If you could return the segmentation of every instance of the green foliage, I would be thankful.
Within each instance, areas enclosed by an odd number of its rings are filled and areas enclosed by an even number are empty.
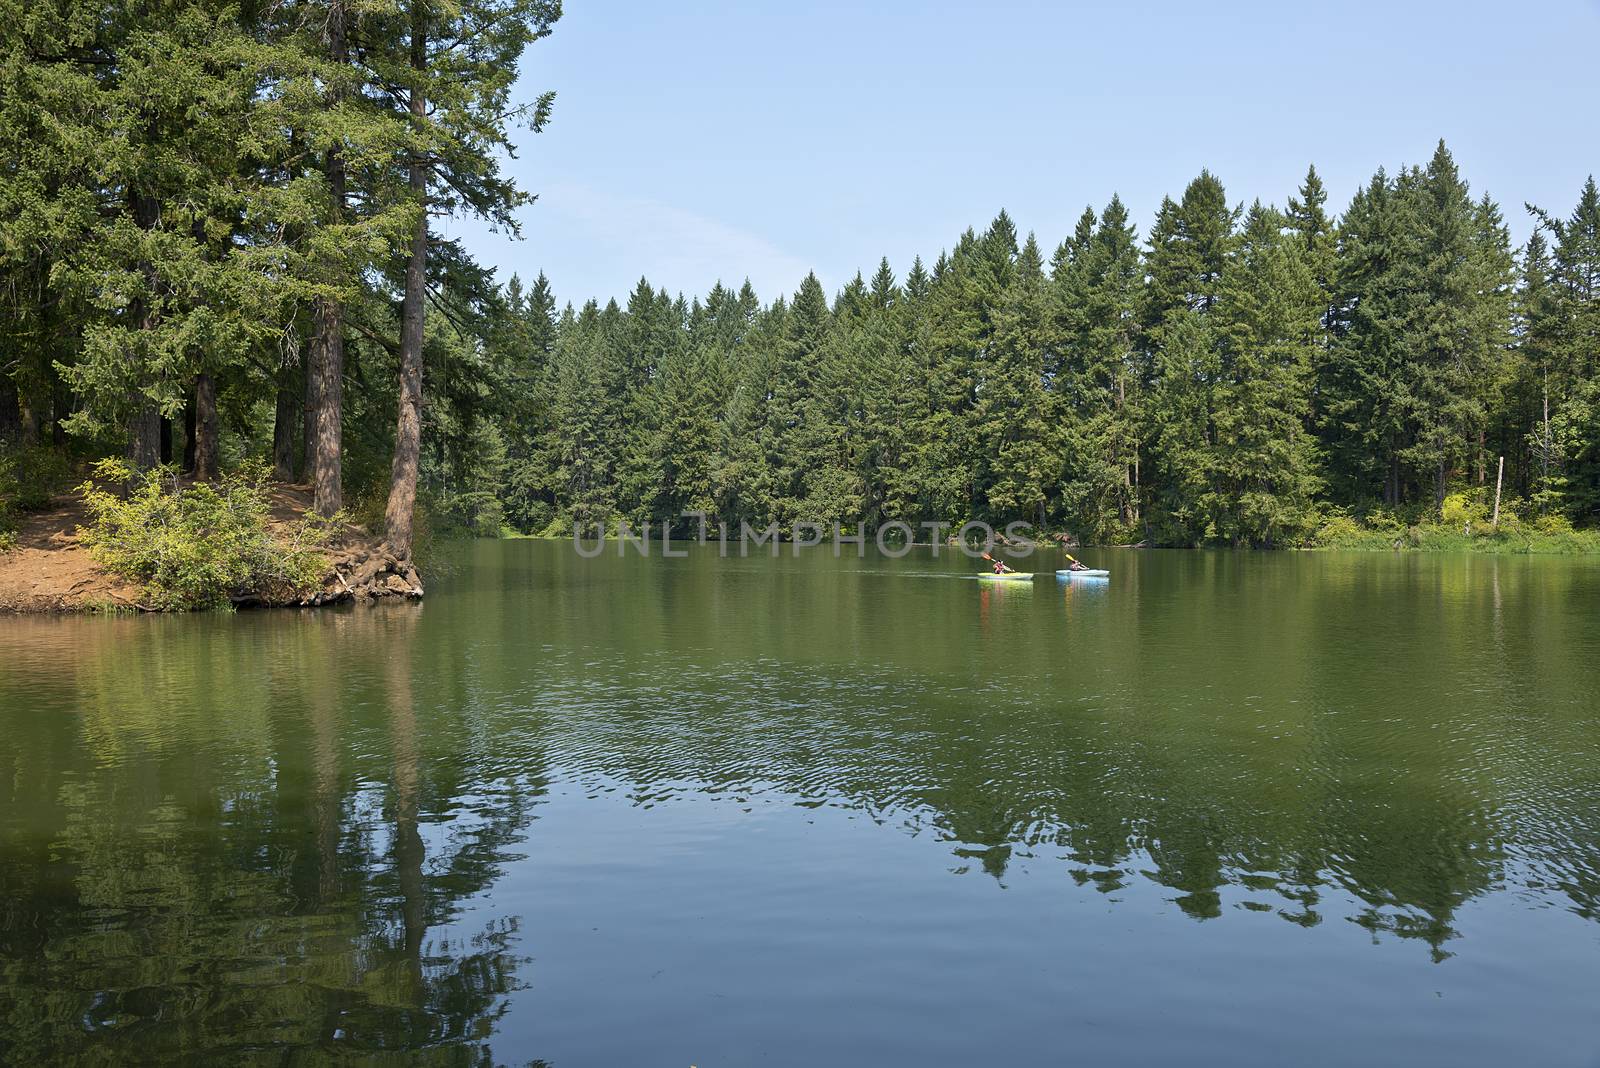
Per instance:
[[[1533,528],[1536,533],[1547,536],[1556,537],[1565,537],[1574,533],[1574,529],[1569,519],[1563,515],[1557,514],[1547,514],[1541,516],[1533,522]]]
[[[1405,516],[1377,506],[1358,516],[1343,508],[1332,508],[1324,512],[1310,541],[1314,546],[1331,549],[1465,551],[1505,554],[1584,554],[1600,552],[1600,531],[1577,531],[1566,517],[1556,514],[1542,515],[1530,521],[1524,520],[1525,503],[1519,499],[1502,500],[1498,525],[1493,525],[1492,499],[1476,488],[1450,491],[1438,511]]]
[[[216,484],[182,485],[175,471],[164,467],[136,473],[122,460],[104,460],[95,467],[96,481],[85,482],[79,489],[92,519],[78,534],[95,559],[109,570],[144,584],[151,606],[167,610],[224,609],[239,601],[283,602],[297,600],[313,591],[329,565],[323,550],[332,529],[331,522],[309,514],[285,529],[271,529],[264,468],[257,465],[224,477]],[[126,492],[116,493],[107,484],[121,484]]]
[[[1356,519],[1343,509],[1331,509],[1320,517],[1314,539],[1316,544],[1326,546],[1352,547],[1359,543],[1383,537],[1383,531],[1363,527]]]
[[[828,298],[815,276],[763,309],[746,287],[736,297],[723,286],[687,304],[641,281],[625,306],[590,304],[556,315],[552,300],[513,297],[529,309],[517,333],[534,339],[508,362],[547,367],[502,437],[516,444],[499,483],[508,521],[518,530],[570,532],[572,521],[689,524],[680,513],[695,510],[728,524],[943,522],[1025,520],[1091,541],[1251,545],[1442,543],[1452,526],[1507,545],[1552,509],[1583,517],[1578,460],[1600,431],[1579,378],[1548,422],[1547,476],[1536,470],[1530,443],[1536,396],[1567,320],[1552,310],[1561,257],[1550,251],[1526,264],[1517,294],[1503,225],[1492,201],[1472,198],[1442,145],[1426,167],[1379,173],[1338,221],[1325,212],[1326,193],[1313,169],[1286,208],[1231,206],[1219,178],[1204,172],[1158,214],[1143,252],[1120,200],[1084,215],[1047,264],[1004,212],[983,231],[967,230],[928,272],[918,260],[900,284],[887,261]],[[1507,454],[1505,498],[1497,531],[1484,510],[1498,455]],[[1440,518],[1446,488],[1469,494],[1474,511]],[[1562,231],[1576,263],[1583,209]],[[1538,307],[1543,333],[1518,325]]]
[[[1461,528],[1470,532],[1469,528],[1483,526],[1490,517],[1490,510],[1481,498],[1481,494],[1457,492],[1446,495],[1439,510],[1439,519],[1446,527]]]
[[[0,447],[0,534],[12,531],[24,513],[41,511],[48,508],[53,498],[69,486],[72,478],[72,468],[69,460],[61,451],[34,445]]]

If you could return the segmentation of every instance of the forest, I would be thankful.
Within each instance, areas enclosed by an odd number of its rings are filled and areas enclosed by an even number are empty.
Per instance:
[[[429,219],[464,213],[513,229],[532,197],[502,174],[501,158],[551,119],[554,94],[512,99],[524,50],[550,33],[561,12],[555,0],[293,0],[273,5],[168,0],[149,11],[100,0],[9,3],[4,8],[5,65],[0,70],[0,426],[13,487],[112,453],[144,468],[171,462],[203,481],[250,460],[312,487],[317,512],[364,517],[409,552],[415,506],[435,530],[566,535],[576,523],[692,523],[695,510],[729,524],[1023,521],[1097,544],[1305,546],[1344,528],[1486,514],[1503,466],[1504,517],[1554,531],[1600,521],[1600,196],[1591,177],[1571,208],[1528,205],[1532,236],[1514,248],[1502,207],[1467,182],[1443,141],[1424,164],[1380,168],[1339,212],[1314,168],[1277,204],[1232,201],[1220,177],[1203,170],[1142,229],[1116,195],[1051,248],[1001,213],[933,257],[896,268],[886,259],[830,294],[813,273],[791,294],[759,296],[746,281],[685,298],[642,278],[626,302],[564,301],[542,271],[500,280],[460,244],[434,235]]]

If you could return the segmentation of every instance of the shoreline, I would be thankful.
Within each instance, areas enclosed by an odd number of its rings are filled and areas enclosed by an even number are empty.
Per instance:
[[[76,493],[55,496],[49,509],[24,515],[14,537],[14,546],[0,553],[0,615],[45,615],[164,611],[147,603],[143,585],[102,568],[80,543],[76,528],[89,521],[82,501]],[[344,524],[327,548],[328,568],[318,589],[304,598],[276,601],[251,595],[232,598],[234,608],[305,608],[394,598],[420,600],[425,588],[412,563],[395,558],[380,539],[356,524]],[[270,525],[286,529],[312,507],[308,486],[274,483],[270,492]]]
[[[146,603],[141,585],[102,569],[79,543],[75,528],[85,520],[81,502],[74,495],[57,496],[51,509],[27,515],[17,529],[14,547],[0,552],[0,615],[49,615],[163,611]],[[1280,547],[1180,546],[1065,544],[1050,537],[1024,555],[1011,552],[1016,546],[997,545],[993,551],[1017,559],[1044,552],[1181,551],[1431,554],[1463,553],[1487,556],[1600,556],[1600,531],[1498,533],[1478,536],[1431,527],[1415,527],[1402,532],[1366,531],[1330,544]],[[234,598],[235,608],[304,608],[424,597],[424,586],[414,566],[389,554],[381,540],[358,525],[346,524],[328,549],[328,570],[318,591],[296,600],[270,601],[255,597]],[[305,486],[274,484],[272,491],[272,523],[287,526],[311,506],[310,492]],[[517,534],[489,540],[571,541],[568,535]],[[788,555],[795,541],[768,542],[749,556],[775,555],[780,543]],[[919,541],[902,546],[908,549],[958,548],[954,544]],[[608,537],[607,556],[623,544]],[[697,539],[674,539],[675,545],[694,546]],[[827,548],[824,543],[803,548]]]

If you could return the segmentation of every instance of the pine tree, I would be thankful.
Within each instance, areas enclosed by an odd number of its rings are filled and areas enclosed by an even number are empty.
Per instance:
[[[1559,473],[1550,488],[1558,490],[1564,507],[1580,520],[1600,517],[1600,193],[1592,176],[1585,183],[1574,211],[1566,221],[1558,221],[1543,213],[1537,213],[1544,228],[1555,238],[1550,277],[1553,288],[1548,335],[1551,401],[1554,411],[1548,434],[1550,460]]]
[[[1335,303],[1338,310],[1333,351],[1319,369],[1320,418],[1330,477],[1337,500],[1354,501],[1380,496],[1390,506],[1400,503],[1404,491],[1400,453],[1407,442],[1405,362],[1408,349],[1405,271],[1416,258],[1412,201],[1381,168],[1345,211],[1340,231]]]
[[[772,512],[765,446],[770,431],[768,423],[774,384],[774,356],[778,340],[787,328],[787,303],[780,297],[769,309],[751,314],[748,327],[741,331],[739,343],[729,352],[727,373],[728,385],[721,421],[721,440],[713,470],[714,510],[726,528],[737,532],[740,522],[758,523]]]
[[[1017,256],[1002,306],[996,314],[994,336],[983,374],[976,412],[977,436],[983,455],[988,459],[987,516],[998,522],[1024,521],[1044,524],[1045,487],[1054,482],[1058,471],[1053,431],[1048,418],[1045,383],[1046,295],[1043,261],[1036,241],[1031,233]]]
[[[1160,540],[1194,545],[1209,535],[1201,502],[1214,460],[1223,366],[1216,346],[1217,330],[1210,320],[1221,296],[1223,276],[1237,244],[1234,227],[1239,211],[1228,206],[1223,184],[1207,170],[1187,186],[1180,202],[1165,201],[1150,235],[1144,303],[1143,370],[1149,376],[1142,437],[1150,443],[1149,465],[1157,476],[1156,485],[1148,489],[1146,524]]]
[[[372,50],[368,59],[379,82],[389,87],[394,110],[407,114],[410,138],[406,148],[406,203],[412,217],[412,237],[404,277],[401,319],[398,416],[389,494],[385,515],[385,541],[397,557],[409,557],[421,450],[423,358],[430,213],[462,211],[514,228],[513,210],[529,198],[500,173],[498,151],[510,148],[509,123],[514,116],[525,119],[530,130],[540,129],[548,117],[554,94],[544,93],[521,110],[506,107],[522,52],[531,43],[548,35],[560,12],[559,0],[467,0],[444,7],[411,0],[385,35],[392,47]]]
[[[1521,493],[1529,495],[1541,510],[1550,510],[1557,503],[1561,461],[1552,432],[1550,398],[1556,319],[1552,260],[1544,231],[1536,228],[1523,248],[1518,265],[1519,281],[1513,300],[1513,326],[1517,351],[1516,371],[1502,407],[1501,435],[1511,456],[1512,483]]]
[[[1216,417],[1222,368],[1211,317],[1193,308],[1181,307],[1168,312],[1162,321],[1161,342],[1154,357],[1155,377],[1146,408],[1144,434],[1150,444],[1152,477],[1146,481],[1146,528],[1159,544],[1198,545],[1208,537],[1206,502],[1216,461]]]
[[[763,492],[771,519],[785,525],[804,519],[802,505],[806,493],[804,481],[810,459],[800,450],[799,436],[814,402],[824,341],[833,319],[825,294],[814,274],[808,274],[786,311],[783,334],[773,360],[771,392],[762,440],[766,477]]]
[[[1321,301],[1323,310],[1319,318],[1325,331],[1331,329],[1334,312],[1331,306],[1337,256],[1337,232],[1325,209],[1328,194],[1314,166],[1310,166],[1299,190],[1299,196],[1290,198],[1287,203],[1286,224],[1301,240],[1301,254]]]
[[[714,465],[720,438],[717,397],[713,384],[714,357],[708,344],[674,346],[664,357],[660,372],[658,429],[653,447],[660,467],[651,510],[657,519],[681,525],[683,513],[699,511],[708,515],[716,512]]]
[[[1257,201],[1246,215],[1237,249],[1223,278],[1223,296],[1217,311],[1223,382],[1213,417],[1217,429],[1207,473],[1208,484],[1198,503],[1212,537],[1237,545],[1279,545],[1305,534],[1321,482],[1316,444],[1309,428],[1312,369],[1321,331],[1326,297],[1315,276],[1303,237],[1283,233],[1290,220]]]
[[[876,394],[878,407],[871,415],[877,427],[876,490],[878,514],[869,521],[915,523],[923,517],[919,509],[920,488],[915,467],[916,447],[927,411],[924,344],[926,340],[925,319],[927,299],[933,282],[918,256],[910,268],[900,292],[877,318],[874,328],[878,333],[877,343],[882,347],[881,373],[885,384],[883,392]]]
[[[1082,536],[1096,540],[1118,540],[1130,534],[1138,520],[1139,402],[1142,383],[1136,358],[1137,315],[1143,280],[1136,233],[1119,198],[1114,197],[1099,218],[1086,210],[1072,239],[1057,252],[1052,279],[1057,360],[1054,388],[1061,427],[1064,476],[1063,504],[1069,524]]]
[[[1497,376],[1496,360],[1505,342],[1511,266],[1503,228],[1491,202],[1474,204],[1447,148],[1441,141],[1426,171],[1413,172],[1401,189],[1414,203],[1416,261],[1409,265],[1412,286],[1407,293],[1406,407],[1411,441],[1399,454],[1420,485],[1431,479],[1435,503],[1442,502],[1452,472],[1463,471],[1473,459],[1477,434],[1486,421],[1485,396]]]
[[[557,331],[557,344],[553,354],[555,478],[565,509],[576,525],[606,524],[614,514],[615,498],[613,485],[616,406],[606,372],[605,340],[599,311],[592,301],[576,316],[569,305],[563,312]]]
[[[554,518],[556,501],[551,462],[552,448],[548,430],[554,419],[553,359],[557,341],[557,312],[549,281],[542,271],[525,295],[515,274],[508,285],[508,312],[514,321],[504,342],[509,349],[510,372],[507,378],[506,461],[505,484],[502,497],[507,522],[523,533],[541,533]]]

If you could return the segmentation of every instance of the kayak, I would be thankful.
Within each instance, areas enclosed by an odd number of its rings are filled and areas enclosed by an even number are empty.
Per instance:
[[[980,580],[1001,581],[1031,581],[1034,577],[1034,573],[1022,573],[1018,572],[996,573],[981,573],[977,576]]]
[[[1109,578],[1109,570],[1093,569],[1078,571],[1067,569],[1056,570],[1057,577],[1072,578],[1091,578],[1098,579]]]

